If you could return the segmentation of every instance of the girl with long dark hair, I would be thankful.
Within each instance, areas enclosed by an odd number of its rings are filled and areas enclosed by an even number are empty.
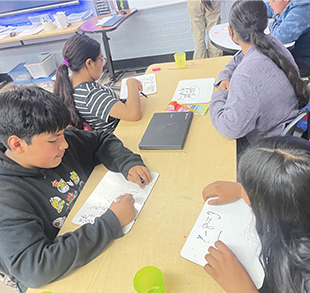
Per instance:
[[[216,182],[207,186],[203,192],[204,199],[218,195],[220,199],[213,199],[212,204],[220,204],[232,202],[242,197],[251,207],[256,219],[256,228],[262,247],[260,255],[260,260],[265,271],[265,278],[263,292],[282,293],[303,293],[310,292],[310,199],[309,195],[310,187],[310,143],[305,139],[287,136],[267,138],[263,140],[256,146],[248,148],[242,155],[238,164],[238,183],[228,182]],[[204,268],[223,288],[227,293],[258,292],[246,271],[235,256],[224,243],[219,241],[215,243],[218,249],[211,247],[206,257],[208,263]]]
[[[217,81],[219,86],[217,91],[212,95],[210,107],[211,121],[218,132],[229,139],[239,139],[240,146],[252,145],[264,137],[280,135],[287,123],[297,116],[298,111],[309,102],[309,93],[306,86],[299,77],[298,68],[291,54],[278,39],[270,35],[265,35],[264,31],[267,26],[267,10],[264,1],[258,1],[246,0],[244,1],[236,1],[231,8],[229,16],[229,32],[233,41],[240,45],[241,49],[218,75]]]
[[[122,101],[117,94],[111,88],[102,85],[96,82],[100,77],[102,73],[104,65],[104,59],[98,42],[84,34],[75,34],[66,41],[62,52],[64,60],[63,63],[58,66],[56,74],[56,81],[54,87],[54,93],[60,97],[70,112],[71,116],[71,125],[83,130],[85,121],[95,130],[110,132],[114,131],[120,119],[131,121],[137,121],[142,117],[139,91],[143,90],[141,82],[133,78],[127,79],[128,95],[126,102]],[[73,74],[69,78],[69,68]]]

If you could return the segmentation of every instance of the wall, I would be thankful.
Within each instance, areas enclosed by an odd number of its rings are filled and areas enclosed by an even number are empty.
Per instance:
[[[108,33],[113,60],[119,60],[161,55],[173,53],[180,51],[190,52],[194,50],[194,46],[189,17],[186,3],[181,3],[173,5],[142,10],[137,13],[127,20],[116,30]],[[46,52],[54,53],[58,65],[62,62],[61,51],[65,40],[57,41],[55,38],[48,43],[39,43],[44,39],[34,40],[32,45],[22,46],[6,49],[0,49],[0,73],[9,72],[12,68],[21,62],[27,62],[39,53]],[[228,21],[228,13],[233,1],[223,1],[221,16],[223,22]],[[88,34],[101,42],[101,34]]]

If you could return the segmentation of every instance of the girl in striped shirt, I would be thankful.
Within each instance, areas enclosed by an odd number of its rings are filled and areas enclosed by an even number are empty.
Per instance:
[[[141,82],[133,78],[127,80],[128,96],[126,101],[120,100],[119,96],[112,89],[97,82],[101,75],[105,64],[99,42],[83,34],[75,34],[66,41],[62,52],[64,59],[63,63],[58,66],[56,74],[56,81],[54,87],[54,93],[60,97],[70,112],[71,116],[71,125],[79,129],[84,129],[87,124],[94,130],[113,132],[115,129],[120,119],[128,121],[135,121],[140,120],[142,116],[139,91],[143,91]],[[69,78],[69,68],[73,74]]]

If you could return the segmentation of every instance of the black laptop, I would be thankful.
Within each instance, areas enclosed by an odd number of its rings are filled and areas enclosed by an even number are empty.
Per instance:
[[[190,126],[193,116],[193,112],[162,112],[160,113],[154,113],[148,126],[138,146],[140,150],[174,150],[183,149],[184,145]]]

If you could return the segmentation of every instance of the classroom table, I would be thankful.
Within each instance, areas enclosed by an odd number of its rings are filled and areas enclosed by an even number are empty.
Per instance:
[[[32,35],[21,37],[17,36],[21,33],[17,33],[17,35],[13,37],[8,36],[3,39],[0,40],[0,45],[3,44],[18,42],[21,46],[25,45],[25,41],[42,38],[45,38],[58,36],[75,33],[79,28],[83,22],[77,22],[79,23],[74,23],[69,26],[65,29],[60,29],[55,26],[54,29],[47,31],[43,29],[39,33]]]
[[[138,11],[137,9],[125,9],[123,10],[127,13],[123,15],[124,17],[112,26],[105,26],[97,25],[98,21],[105,17],[107,17],[111,16],[111,14],[107,14],[103,16],[101,16],[93,17],[85,21],[81,26],[81,30],[86,33],[101,33],[106,56],[107,60],[107,65],[109,70],[110,82],[111,85],[121,77],[123,72],[117,73],[115,73],[109,43],[109,39],[106,33],[115,30],[126,20]]]
[[[206,273],[202,267],[181,257],[180,252],[204,204],[202,193],[203,188],[208,184],[216,180],[236,181],[236,141],[230,141],[218,133],[211,124],[209,112],[203,116],[194,116],[184,148],[180,150],[166,150],[138,151],[138,144],[154,112],[163,112],[171,100],[179,80],[215,77],[229,61],[231,56],[223,57],[186,61],[186,68],[177,68],[174,62],[150,65],[145,74],[153,73],[152,68],[160,68],[159,72],[155,70],[158,92],[145,98],[141,96],[142,102],[143,118],[136,122],[121,121],[115,132],[128,148],[141,155],[150,170],[159,173],[159,178],[140,213],[131,231],[123,237],[112,242],[98,257],[88,264],[74,271],[62,279],[37,289],[29,289],[26,293],[36,293],[44,291],[50,291],[54,293],[83,292],[106,293],[134,293],[133,279],[136,272],[144,266],[153,265],[158,267],[163,273],[166,293],[196,293],[200,292],[217,293],[224,292],[218,284]],[[72,219],[107,171],[103,165],[99,165],[94,170],[60,232],[62,234],[80,227],[72,223]]]
[[[241,50],[241,47],[232,41],[231,37],[229,35],[228,27],[228,23],[223,23],[213,26],[211,29],[209,35],[211,43],[216,47],[230,54],[234,54],[238,51]],[[293,49],[295,42],[291,42],[292,43],[283,44],[289,49]],[[268,28],[266,28],[265,33],[269,35],[270,32]]]

